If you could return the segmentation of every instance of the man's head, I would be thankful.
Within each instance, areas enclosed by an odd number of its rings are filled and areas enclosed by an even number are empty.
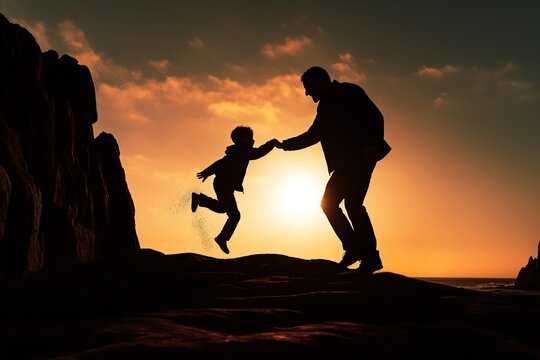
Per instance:
[[[249,127],[243,126],[239,126],[234,129],[231,133],[231,138],[234,144],[239,145],[244,145],[253,146],[254,142],[253,135],[253,130]]]
[[[301,78],[303,84],[305,89],[305,96],[311,96],[314,102],[317,102],[328,93],[331,84],[331,80],[329,75],[326,70],[320,67],[312,67],[305,71]]]

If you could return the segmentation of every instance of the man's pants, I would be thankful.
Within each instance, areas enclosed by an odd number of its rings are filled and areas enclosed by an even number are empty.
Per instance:
[[[322,199],[321,206],[337,236],[341,241],[345,251],[352,251],[357,253],[362,257],[369,257],[374,254],[377,246],[375,234],[368,214],[363,204],[364,199],[366,195],[374,168],[376,163],[372,163],[363,165],[356,169],[339,170],[335,170],[332,174],[328,182]],[[343,200],[349,218],[347,218],[339,206]]]
[[[228,241],[230,239],[234,232],[240,219],[240,215],[234,195],[234,189],[229,185],[218,180],[214,180],[213,186],[217,196],[217,200],[209,197],[203,194],[200,194],[199,201],[199,206],[205,207],[217,213],[227,213],[228,218],[221,232],[216,238],[217,239]]]

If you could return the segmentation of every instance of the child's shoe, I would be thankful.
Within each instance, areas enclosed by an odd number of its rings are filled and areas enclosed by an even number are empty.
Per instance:
[[[196,212],[197,209],[199,204],[199,197],[201,196],[193,192],[192,194],[191,203],[191,208],[192,212]]]
[[[218,244],[220,248],[225,254],[229,254],[230,251],[229,250],[227,246],[227,241],[222,239],[216,238],[213,240]]]

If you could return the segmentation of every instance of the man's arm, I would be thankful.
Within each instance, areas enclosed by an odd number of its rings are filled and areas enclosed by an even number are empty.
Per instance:
[[[318,122],[316,117],[314,122],[310,128],[304,133],[292,138],[283,141],[278,147],[284,149],[282,150],[290,151],[303,149],[313,145],[320,141],[319,127],[317,126]]]

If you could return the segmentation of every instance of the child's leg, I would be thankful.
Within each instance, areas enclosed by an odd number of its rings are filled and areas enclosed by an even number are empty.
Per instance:
[[[234,189],[226,184],[218,182],[214,182],[214,188],[218,197],[218,201],[220,205],[222,210],[228,214],[228,218],[222,230],[216,239],[228,241],[230,239],[234,232],[240,219],[240,215],[234,195]]]
[[[222,203],[218,200],[212,198],[202,193],[198,195],[197,200],[198,206],[203,207],[205,207],[217,213],[225,213],[226,211]]]

